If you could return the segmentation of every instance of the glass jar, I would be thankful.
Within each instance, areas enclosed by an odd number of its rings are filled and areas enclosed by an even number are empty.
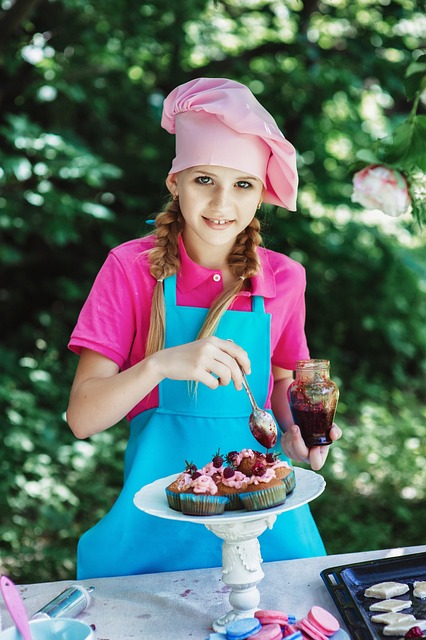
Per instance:
[[[339,396],[339,390],[337,386],[330,378],[330,361],[320,359],[298,360],[296,366],[296,375],[295,379],[288,388],[288,399],[294,423],[299,426],[303,438],[307,447],[311,447],[331,444],[330,431],[334,418]]]

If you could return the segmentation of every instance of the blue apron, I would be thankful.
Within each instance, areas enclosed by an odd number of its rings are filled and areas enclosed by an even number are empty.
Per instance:
[[[77,569],[78,579],[115,576],[222,566],[222,541],[202,525],[163,519],[142,512],[133,505],[133,497],[141,487],[159,478],[183,471],[187,459],[200,467],[209,462],[220,447],[221,453],[244,448],[260,449],[250,432],[248,422],[251,406],[244,390],[238,392],[232,383],[212,391],[200,382],[194,394],[187,382],[164,379],[159,386],[159,407],[138,414],[130,423],[130,435],[125,456],[124,485],[116,502],[104,518],[81,537],[78,546]],[[270,315],[265,313],[263,297],[253,296],[251,312],[227,310],[221,320],[216,335],[221,338],[233,340],[248,352],[252,365],[250,385],[260,407],[265,405],[270,375]],[[262,558],[271,561],[325,555],[325,549],[309,508],[305,505],[278,517],[272,530],[267,530],[260,538]],[[194,341],[208,311],[203,308],[176,305],[176,275],[164,280],[166,312],[165,348]]]

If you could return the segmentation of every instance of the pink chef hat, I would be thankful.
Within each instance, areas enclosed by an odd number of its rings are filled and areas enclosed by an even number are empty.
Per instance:
[[[298,180],[295,148],[285,138],[272,117],[245,85],[225,78],[199,78],[178,86],[165,98],[161,124],[169,133],[176,133],[176,156],[173,161],[170,173],[176,173],[184,169],[199,165],[225,166],[245,172],[261,179],[265,187],[264,201],[295,211]]]

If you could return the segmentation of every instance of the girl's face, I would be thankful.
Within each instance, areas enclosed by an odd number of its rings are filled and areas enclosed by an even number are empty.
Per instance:
[[[203,262],[202,258],[206,256],[206,250],[211,258],[215,256],[225,259],[232,247],[238,234],[247,227],[255,215],[258,205],[262,201],[263,185],[260,179],[230,168],[203,165],[190,168],[168,176],[166,183],[171,194],[179,197],[180,208],[185,222],[183,237],[186,249],[191,258],[198,262]]]

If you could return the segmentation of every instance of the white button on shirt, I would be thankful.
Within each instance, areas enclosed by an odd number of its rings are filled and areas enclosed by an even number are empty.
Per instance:
[[[213,275],[213,279],[215,282],[219,282],[221,279],[221,275],[216,273],[216,274]]]

